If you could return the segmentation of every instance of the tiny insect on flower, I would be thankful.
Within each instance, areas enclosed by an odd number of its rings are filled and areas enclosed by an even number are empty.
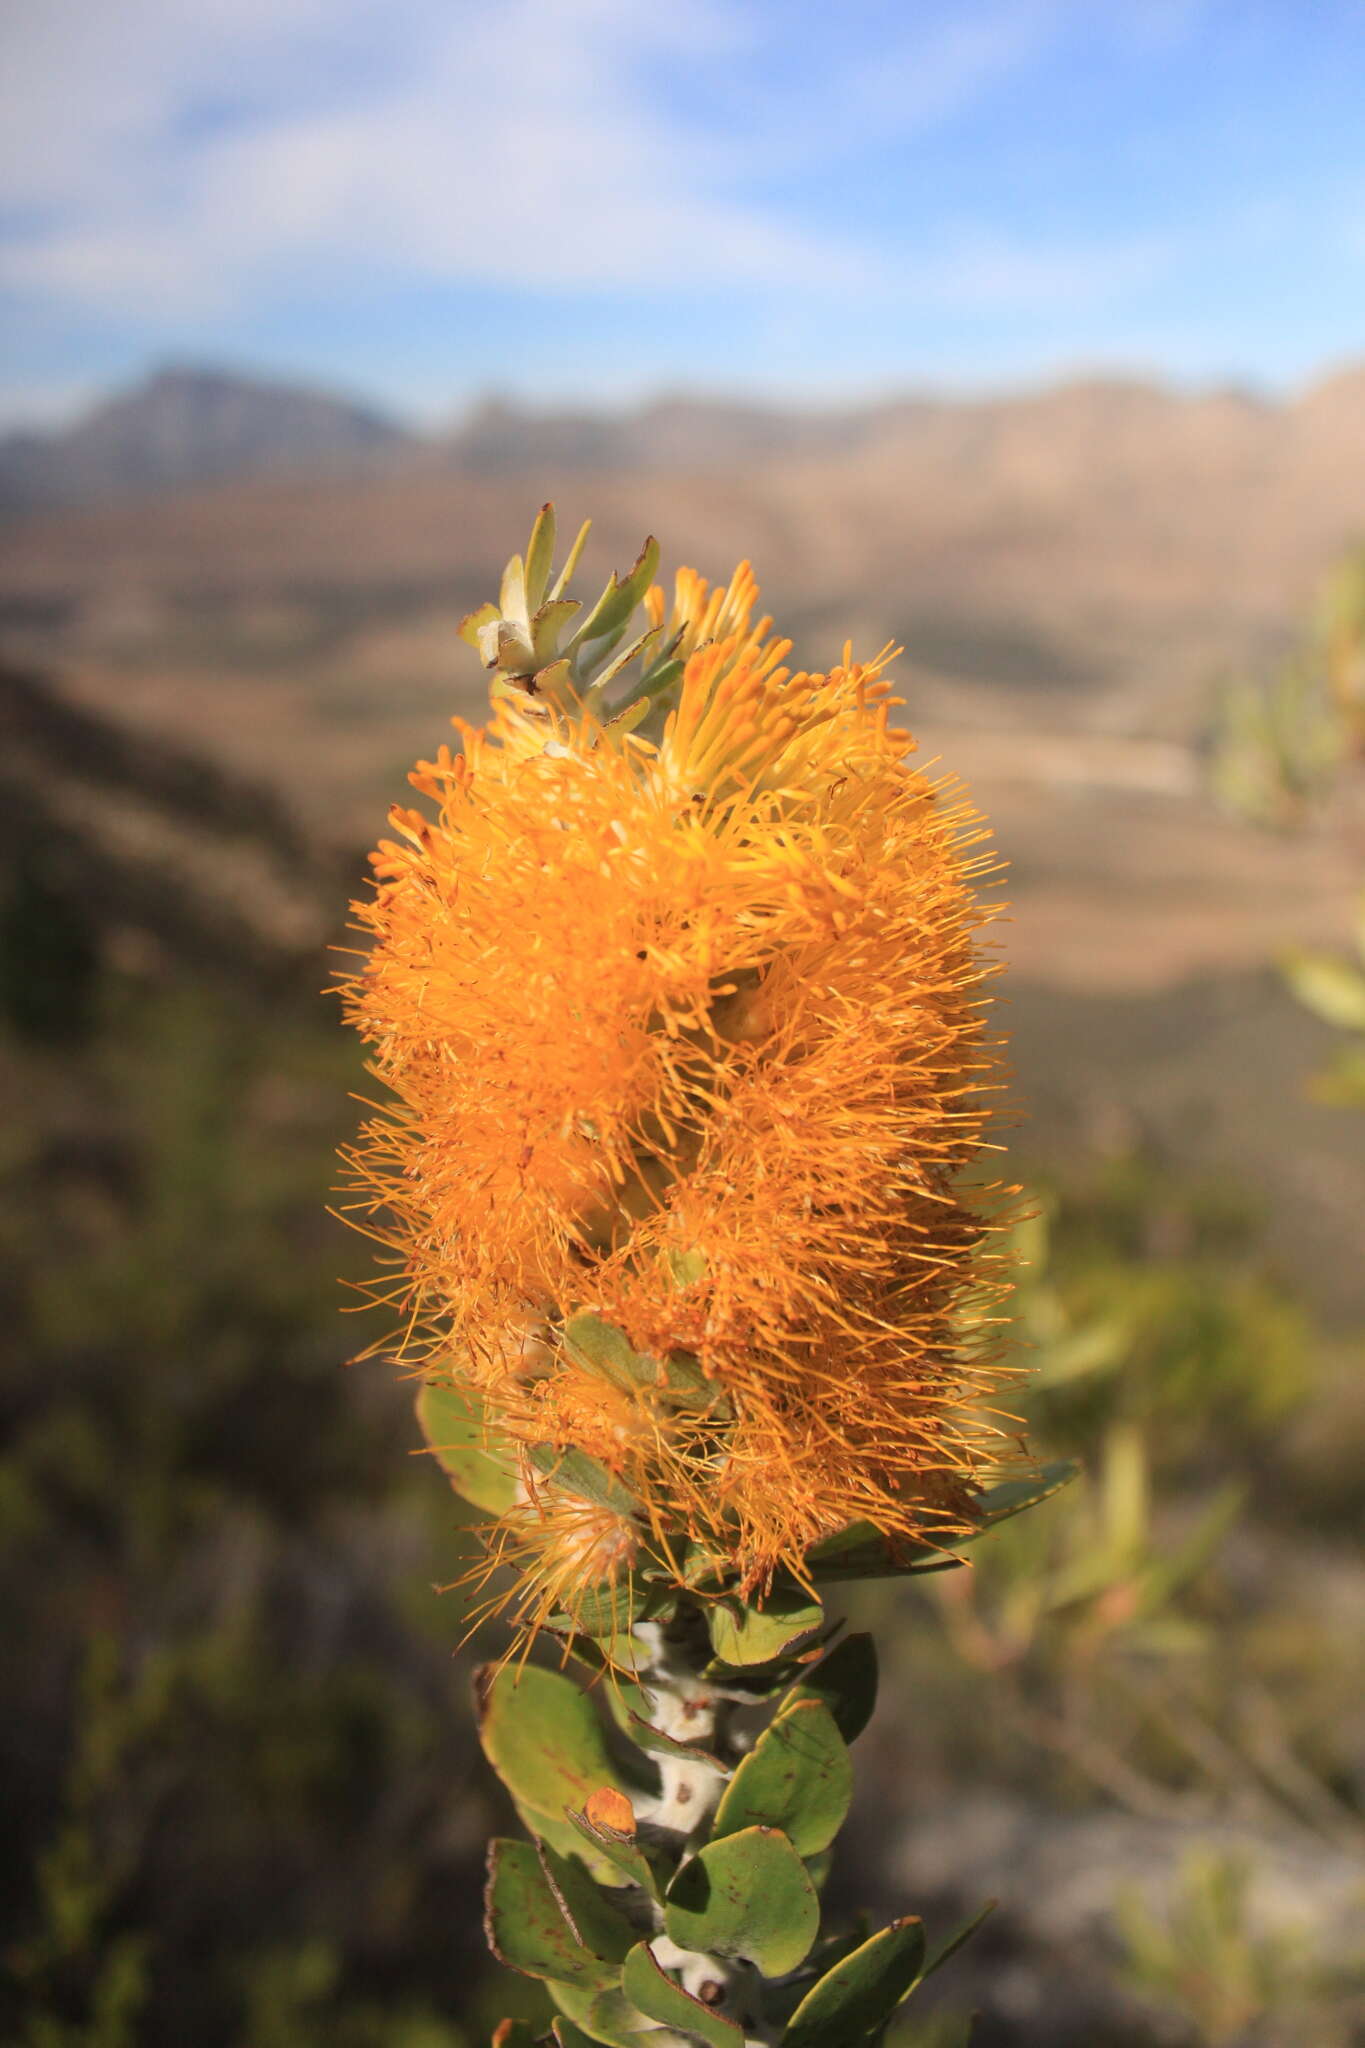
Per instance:
[[[546,590],[549,558],[538,538],[473,630],[494,665],[508,647],[539,670],[498,674],[490,720],[412,775],[434,813],[395,809],[358,917],[371,944],[343,987],[347,1008],[390,1095],[349,1155],[353,1211],[387,1247],[391,1267],[373,1291],[401,1320],[400,1358],[477,1396],[497,1441],[512,1446],[523,1484],[492,1545],[530,1561],[535,1613],[631,1573],[641,1555],[673,1565],[696,1545],[750,1591],[852,1521],[908,1541],[946,1541],[970,1524],[970,1490],[999,1456],[990,1403],[1004,1376],[994,1339],[1004,1278],[991,1241],[1009,1191],[963,1185],[989,1144],[1002,1080],[1000,1048],[988,1022],[985,886],[997,870],[983,824],[956,784],[915,767],[880,656],[818,674],[789,670],[746,563],[724,591],[683,570],[672,602],[649,590],[636,691],[611,708],[580,644],[552,642],[568,600]],[[605,1504],[575,1493],[575,1455],[618,1490]],[[573,1337],[584,1316],[619,1344],[626,1367]]]

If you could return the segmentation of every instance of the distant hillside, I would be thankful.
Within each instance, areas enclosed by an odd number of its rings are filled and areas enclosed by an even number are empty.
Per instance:
[[[623,414],[587,410],[536,411],[494,397],[483,401],[449,433],[431,444],[431,452],[440,462],[469,474],[524,473],[539,466],[599,472],[674,469],[705,471],[730,467],[753,458],[840,451],[863,445],[879,424],[881,409],[809,410],[705,398],[665,397]]]
[[[362,467],[375,458],[404,448],[410,436],[378,410],[304,386],[267,382],[206,369],[174,367],[161,370],[130,391],[104,401],[74,426],[61,432],[12,434],[0,440],[0,512],[8,514],[88,503],[123,495],[269,473],[322,474]]]
[[[316,987],[318,952],[337,922],[355,864],[322,835],[306,831],[273,789],[75,700],[53,678],[0,661],[0,863],[9,884],[17,877],[36,890],[35,905],[51,894],[75,906],[100,943],[135,934],[142,959],[149,943],[180,965],[191,961],[220,975],[282,989],[302,973],[305,988]]]
[[[372,407],[315,388],[178,366],[102,403],[69,430],[0,437],[0,519],[259,478],[335,483],[339,478],[463,476],[468,478],[675,475],[752,477],[794,461],[868,479],[930,480],[955,503],[1087,506],[1125,520],[1130,495],[1262,484],[1302,468],[1365,460],[1365,367],[1347,368],[1286,405],[1232,389],[1187,394],[1136,379],[1096,378],[998,396],[959,399],[918,393],[878,403],[825,409],[677,394],[618,412],[583,407],[544,411],[490,396],[444,432],[419,435]]]

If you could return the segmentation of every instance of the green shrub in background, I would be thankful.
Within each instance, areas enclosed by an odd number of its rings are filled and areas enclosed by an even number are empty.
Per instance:
[[[323,1005],[303,996],[265,1006],[184,974],[176,984],[109,971],[94,990],[83,1043],[37,1041],[23,1010],[0,1039],[7,1191],[0,1207],[0,1286],[7,1350],[0,1488],[0,1582],[7,1656],[6,1712],[0,1742],[8,1816],[0,1874],[5,1941],[0,2036],[32,2048],[109,2048],[288,2042],[291,2048],[458,2048],[463,2026],[433,2015],[465,2011],[481,1968],[477,1946],[452,1936],[477,1877],[488,1808],[468,1784],[474,1757],[459,1708],[465,1679],[449,1658],[450,1616],[421,1581],[457,1575],[463,1539],[434,1505],[407,1408],[375,1375],[338,1376],[337,1280],[352,1247],[320,1214],[351,1065]]]

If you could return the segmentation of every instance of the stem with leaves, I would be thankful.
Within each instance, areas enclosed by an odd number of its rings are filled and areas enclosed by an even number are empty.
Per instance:
[[[511,2020],[498,2029],[495,2048],[530,2048],[539,2038],[560,2048],[694,2048],[874,2048],[915,1988],[966,1938],[970,1926],[931,1954],[917,1916],[843,1933],[822,1926],[821,1891],[854,1788],[849,1745],[869,1721],[877,1696],[877,1661],[872,1637],[830,1628],[818,1592],[779,1580],[762,1601],[744,1601],[735,1588],[697,1590],[655,1581],[604,1589],[600,1638],[563,1618],[547,1625],[561,1652],[561,1669],[512,1660],[479,1671],[476,1692],[482,1746],[531,1837],[491,1843],[486,1901],[488,1941],[502,1963],[544,1981],[558,2010],[547,2037]],[[429,1443],[458,1489],[483,1500],[493,1486],[488,1434],[461,1394],[429,1385],[418,1404]],[[949,1569],[960,1559],[934,1551],[898,1558],[869,1530],[854,1529],[810,1559],[812,1584]],[[1048,1496],[1070,1475],[1060,1466],[979,1496],[981,1530]],[[568,1674],[570,1660],[584,1669],[585,1684]]]

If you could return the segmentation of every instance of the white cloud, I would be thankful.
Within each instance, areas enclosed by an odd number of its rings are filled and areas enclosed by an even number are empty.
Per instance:
[[[917,10],[908,10],[907,24],[872,53],[855,60],[844,74],[843,89],[852,133],[864,138],[870,126],[903,136],[935,126],[974,105],[981,97],[1041,53],[1057,31],[1062,13],[1056,0],[1003,0],[1003,4],[976,7],[928,20]]]
[[[501,6],[392,3],[382,14],[371,0],[211,0],[207,6],[143,0],[115,10],[80,0],[52,0],[15,25],[5,60],[19,116],[0,143],[0,173],[9,206],[32,220],[0,257],[0,283],[117,312],[195,318],[214,314],[305,265],[312,271],[401,267],[411,275],[554,287],[676,283],[703,266],[710,279],[771,281],[816,273],[846,284],[860,273],[857,257],[833,239],[807,233],[737,191],[729,152],[667,115],[650,89],[650,71],[727,52],[735,42],[732,17],[706,0],[677,0],[657,11],[628,0],[505,0]]]
[[[1100,304],[1155,281],[1176,257],[1178,248],[1170,239],[1152,235],[1103,242],[1022,246],[964,228],[940,264],[924,266],[918,280],[918,296],[954,309],[1032,306],[1061,310]]]
[[[748,0],[157,0],[45,0],[0,14],[9,119],[0,134],[0,184],[15,227],[0,248],[0,282],[26,306],[112,316],[171,342],[293,292],[324,298],[426,280],[547,291],[742,285],[845,295],[885,311],[1098,305],[1151,278],[1165,256],[1149,237],[1105,247],[1017,245],[967,224],[938,226],[932,244],[907,252],[852,225],[821,232],[769,197],[780,169],[812,172],[874,138],[911,134],[955,118],[1037,59],[1080,0],[988,0],[942,13],[850,0],[852,20],[829,35],[830,62],[777,61],[785,0],[766,8]],[[1187,14],[1198,0],[1167,0],[1170,14]]]

